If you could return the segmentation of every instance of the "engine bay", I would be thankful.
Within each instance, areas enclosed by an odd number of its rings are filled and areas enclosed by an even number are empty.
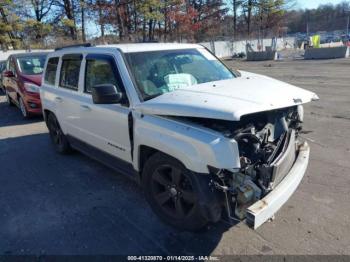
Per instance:
[[[225,136],[236,141],[238,145],[241,168],[238,172],[234,172],[227,170],[220,170],[212,167],[211,173],[215,174],[214,179],[212,183],[215,188],[224,193],[225,197],[225,204],[229,218],[243,220],[246,215],[245,211],[247,207],[267,195],[284,177],[289,171],[295,160],[297,152],[297,141],[298,135],[302,128],[303,116],[303,110],[301,106],[296,106],[287,108],[259,113],[243,116],[239,122],[219,120],[191,118],[187,119],[191,122],[219,132]]]

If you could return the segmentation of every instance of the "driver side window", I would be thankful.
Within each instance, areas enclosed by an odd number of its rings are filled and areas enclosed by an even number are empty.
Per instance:
[[[84,92],[91,93],[93,86],[105,84],[111,84],[115,86],[120,93],[122,91],[118,82],[116,68],[114,64],[113,59],[102,56],[100,57],[96,56],[91,58],[87,57],[86,63],[85,80],[85,88]]]

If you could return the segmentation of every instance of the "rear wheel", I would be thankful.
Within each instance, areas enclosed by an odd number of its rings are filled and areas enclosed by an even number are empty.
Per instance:
[[[177,160],[161,153],[157,153],[152,156],[149,159],[146,163],[143,170],[143,185],[147,199],[155,213],[165,222],[180,229],[195,231],[204,227],[208,222],[202,214],[199,206],[198,189],[192,172],[188,170]]]
[[[66,154],[72,151],[70,146],[67,138],[62,131],[58,122],[57,119],[53,113],[49,113],[47,120],[47,124],[49,131],[51,139],[55,147],[56,151],[62,154]]]

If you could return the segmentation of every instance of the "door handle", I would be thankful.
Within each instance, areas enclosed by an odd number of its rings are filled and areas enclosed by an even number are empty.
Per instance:
[[[61,97],[55,97],[55,101],[60,103],[64,101],[63,100]]]
[[[87,105],[80,105],[81,108],[85,111],[91,111],[91,108]]]

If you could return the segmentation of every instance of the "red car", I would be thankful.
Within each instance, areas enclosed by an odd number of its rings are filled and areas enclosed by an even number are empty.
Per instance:
[[[5,69],[2,76],[3,86],[5,92],[7,103],[10,105],[17,105],[20,109],[23,117],[27,118],[33,115],[38,115],[42,114],[41,104],[39,90],[41,83],[42,73],[46,59],[47,53],[24,53],[20,54],[16,54],[9,56]]]

